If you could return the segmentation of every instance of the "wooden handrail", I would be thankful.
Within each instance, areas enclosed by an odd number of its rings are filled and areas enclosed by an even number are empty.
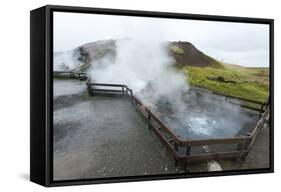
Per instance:
[[[191,147],[194,146],[202,146],[220,144],[242,144],[246,142],[251,141],[250,147],[252,145],[260,128],[261,124],[262,125],[265,118],[269,111],[269,107],[267,107],[261,118],[259,120],[256,126],[253,131],[252,131],[250,136],[243,136],[228,138],[209,139],[191,140],[184,139],[177,135],[167,126],[149,109],[143,104],[141,100],[136,97],[132,94],[132,89],[130,89],[127,85],[121,84],[115,84],[95,83],[91,83],[91,78],[89,77],[84,73],[65,72],[61,71],[56,71],[53,73],[63,74],[61,73],[70,74],[75,74],[73,75],[78,74],[78,75],[83,74],[87,79],[86,83],[89,89],[100,92],[116,92],[120,93],[120,92],[125,94],[131,96],[132,101],[135,101],[135,103],[142,106],[147,114],[148,115],[171,137],[173,138],[174,142],[175,142],[181,146],[185,147],[187,146]],[[240,100],[257,104],[265,105],[265,103],[237,97],[233,96],[224,95],[213,92],[212,93],[214,94],[226,97]],[[119,87],[123,88],[121,89],[123,90],[101,89],[93,88],[93,86]]]
[[[176,141],[174,142],[180,143],[181,141],[180,137],[174,133],[171,129],[166,126],[156,115],[147,108],[145,106],[145,111],[152,117],[154,121],[156,121],[161,127],[162,128],[167,131],[170,136]]]
[[[181,144],[185,146],[185,145],[196,146],[204,146],[208,145],[223,144],[239,144],[243,143],[247,140],[249,140],[252,138],[249,136],[241,136],[239,137],[228,138],[212,139],[194,140],[190,140],[182,141]]]
[[[202,146],[220,144],[241,144],[252,139],[253,138],[252,134],[251,136],[243,136],[227,138],[209,139],[192,140],[188,140],[181,138],[177,135],[167,126],[150,110],[146,107],[143,104],[137,97],[133,96],[132,95],[132,99],[138,103],[139,105],[144,106],[145,111],[150,115],[152,119],[168,133],[174,140],[176,142],[181,146],[185,147],[186,146]],[[92,83],[89,85],[98,86],[119,87],[123,87],[128,90],[132,90],[126,86],[127,85],[117,84],[108,84],[96,83]],[[123,92],[120,90],[98,89],[92,89],[94,90],[108,92]]]
[[[89,85],[94,86],[102,86],[115,87],[125,87],[125,85],[121,84],[111,84],[97,83],[89,83]]]
[[[122,90],[118,90],[106,89],[93,89],[93,91],[102,92],[114,92],[118,93],[119,92],[123,93],[123,91]]]
[[[180,155],[179,158],[179,160],[186,161],[186,160],[191,161],[197,161],[208,160],[212,160],[218,158],[216,159],[231,158],[240,157],[247,154],[248,152],[248,150],[242,150],[238,151],[234,151],[222,152],[215,153],[197,154],[192,154],[189,156],[184,156]]]

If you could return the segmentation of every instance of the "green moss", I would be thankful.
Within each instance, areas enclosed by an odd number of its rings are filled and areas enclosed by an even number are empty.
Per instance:
[[[211,66],[214,68],[218,68],[222,69],[226,67],[221,63],[222,62],[216,61],[214,63],[213,62]]]
[[[203,68],[197,67],[192,67],[188,66],[183,69],[187,76],[189,82],[192,86],[196,86],[208,89],[221,94],[234,96],[263,102],[267,101],[269,90],[269,76],[268,71],[262,70],[262,76],[259,68],[247,68],[239,67],[235,66],[235,67],[224,65],[224,67],[222,68],[207,67]],[[211,81],[209,77],[213,78],[222,77],[227,81],[233,81],[233,83],[228,83],[212,80]]]
[[[171,51],[172,51],[177,54],[181,54],[180,55],[184,54],[184,50],[180,48],[177,46],[174,45],[170,47]]]

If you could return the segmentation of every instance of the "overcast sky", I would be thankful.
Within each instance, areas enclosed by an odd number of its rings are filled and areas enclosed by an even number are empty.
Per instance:
[[[98,40],[128,38],[140,38],[146,40],[181,41],[188,41],[195,45],[198,49],[211,56],[221,61],[246,66],[250,66],[269,67],[269,25],[263,24],[250,24],[225,22],[203,21],[173,19],[153,18],[139,17],[117,16],[91,14],[54,12],[54,51],[63,51],[70,50],[86,43]]]

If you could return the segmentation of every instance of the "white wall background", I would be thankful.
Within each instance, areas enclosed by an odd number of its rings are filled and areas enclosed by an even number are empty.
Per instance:
[[[0,191],[62,191],[130,191],[172,191],[176,190],[195,191],[265,191],[272,189],[280,189],[281,172],[280,145],[281,147],[280,132],[281,119],[279,118],[281,114],[281,104],[280,100],[281,94],[280,85],[278,89],[278,83],[281,82],[281,67],[280,42],[281,26],[280,21],[281,17],[279,1],[275,0],[231,0],[227,1],[223,0],[214,0],[210,1],[198,0],[194,1],[180,0],[165,1],[161,0],[154,1],[150,0],[81,0],[77,1],[73,0],[63,0],[59,1],[51,0],[47,1],[43,0],[32,0],[22,1],[10,0],[1,2],[0,11],[0,34],[1,61],[0,66],[1,70],[0,81],[1,85],[0,104],[1,119],[0,130]],[[275,120],[275,174],[266,174],[235,176],[189,179],[169,180],[146,182],[140,182],[113,184],[106,184],[82,186],[62,187],[48,189],[32,183],[28,181],[29,177],[29,10],[48,4],[59,4],[64,5],[83,6],[156,11],[179,12],[187,13],[208,14],[235,16],[256,17],[275,18],[275,24]]]

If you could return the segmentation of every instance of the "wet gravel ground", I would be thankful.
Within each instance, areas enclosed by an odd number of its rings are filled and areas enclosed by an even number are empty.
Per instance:
[[[84,83],[76,80],[54,80],[54,124],[53,129],[54,149],[53,153],[54,157],[54,180],[59,180],[129,176],[152,175],[178,173],[184,173],[183,169],[175,166],[172,157],[152,132],[150,132],[143,118],[135,109],[126,97],[108,97],[100,96],[88,97]],[[218,161],[223,169],[227,170],[257,168],[265,168],[269,166],[269,129],[265,127],[258,136],[254,147],[244,162],[232,161]],[[202,162],[198,163],[190,163],[190,172],[204,172],[208,170],[207,162]]]
[[[252,149],[244,161],[241,162],[237,161],[228,161],[226,160],[222,161],[218,161],[224,170],[233,170],[248,169],[269,168],[270,166],[270,158],[269,160],[270,154],[270,129],[268,124],[264,124],[263,128],[260,131],[257,137],[254,145]]]
[[[54,96],[54,180],[76,179],[105,177],[128,176],[162,174],[177,173],[183,171],[175,167],[172,159],[160,142],[147,127],[145,122],[140,114],[136,112],[134,107],[126,97],[100,97],[102,96],[89,97],[86,92],[75,92],[71,93],[67,88],[67,95]],[[65,85],[59,81],[55,81],[55,90],[61,90],[60,87]],[[80,82],[68,80],[67,87],[71,81],[74,85]]]

